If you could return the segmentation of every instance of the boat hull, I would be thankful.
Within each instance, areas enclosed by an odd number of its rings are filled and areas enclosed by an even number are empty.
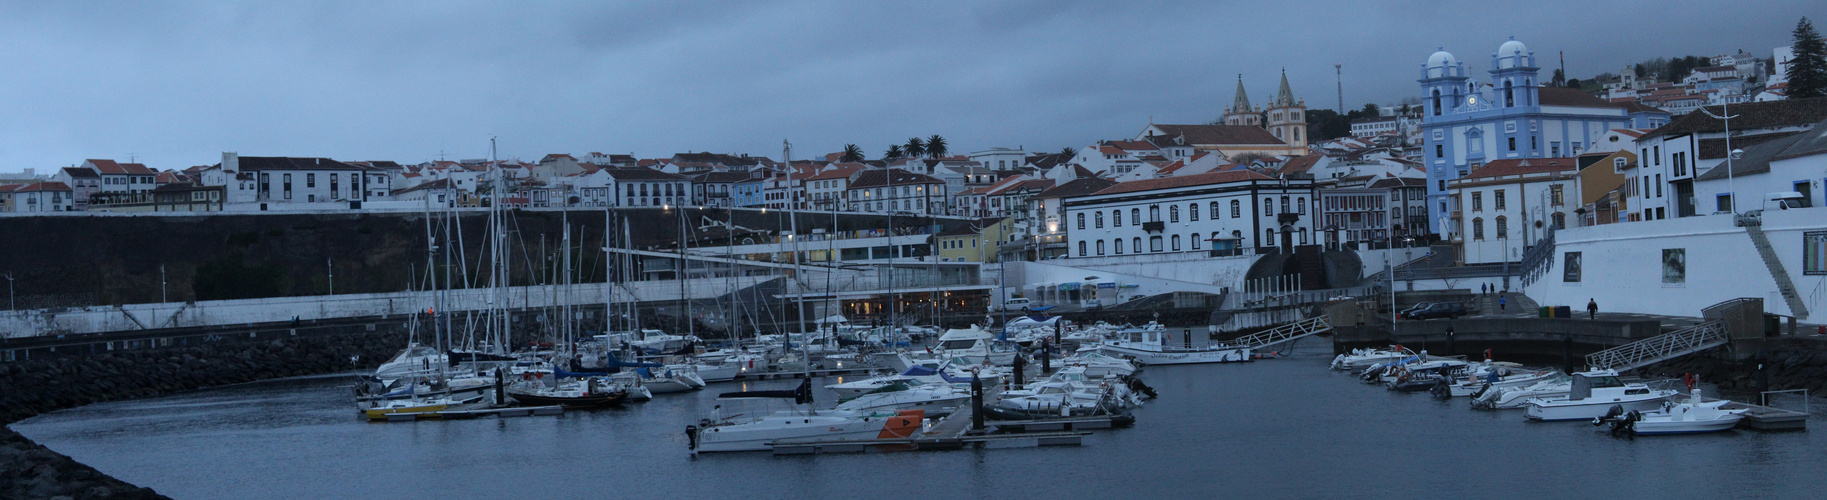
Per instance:
[[[509,395],[522,404],[530,406],[562,406],[568,409],[594,409],[620,405],[627,397],[627,393],[622,391],[606,394],[575,397],[567,397],[547,396],[529,393],[509,391]]]
[[[1743,419],[1738,414],[1714,420],[1700,421],[1670,421],[1660,422],[1649,420],[1634,422],[1632,426],[1632,432],[1638,435],[1666,435],[1708,433],[1725,431],[1734,427]]]
[[[1532,400],[1525,405],[1525,416],[1531,420],[1546,421],[1560,421],[1581,420],[1586,421],[1605,416],[1613,406],[1621,406],[1624,412],[1635,411],[1650,411],[1661,407],[1667,395],[1627,400],[1608,399],[1604,400],[1587,400],[1590,402],[1572,403],[1555,400],[1548,401]]]
[[[777,415],[753,423],[711,426],[697,431],[694,452],[723,452],[768,451],[777,446],[905,438],[919,431],[923,424],[924,415],[918,411],[909,411],[899,415],[861,413],[841,417],[823,416]]]
[[[1193,350],[1148,350],[1116,345],[1103,345],[1098,347],[1099,351],[1106,355],[1133,359],[1148,365],[1195,364],[1241,362],[1252,361],[1253,350],[1248,348],[1236,348]]]

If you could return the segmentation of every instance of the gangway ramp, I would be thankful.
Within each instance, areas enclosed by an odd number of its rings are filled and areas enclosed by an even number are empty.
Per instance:
[[[1330,331],[1332,328],[1326,315],[1322,315],[1298,321],[1253,334],[1226,341],[1226,345],[1256,349],[1304,338],[1313,335]]]
[[[1690,354],[1726,344],[1729,340],[1723,322],[1713,321],[1593,353],[1586,357],[1586,363],[1589,369],[1606,369],[1625,371]]]

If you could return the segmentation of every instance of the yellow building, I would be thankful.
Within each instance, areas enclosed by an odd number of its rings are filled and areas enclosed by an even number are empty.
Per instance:
[[[1632,214],[1626,201],[1639,183],[1629,181],[1636,175],[1637,156],[1631,149],[1627,148],[1601,157],[1597,154],[1584,156],[1578,159],[1583,166],[1578,174],[1581,199],[1581,225],[1598,225],[1626,221],[1625,214]],[[1597,158],[1587,163],[1592,156]]]
[[[934,245],[941,262],[969,262],[990,263],[999,262],[997,250],[1000,244],[1006,242],[1008,235],[1013,232],[1013,218],[984,218],[971,225],[943,232],[934,237]]]

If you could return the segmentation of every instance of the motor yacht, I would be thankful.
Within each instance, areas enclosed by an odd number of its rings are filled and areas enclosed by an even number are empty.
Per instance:
[[[1724,409],[1731,401],[1724,400],[1705,402],[1697,388],[1691,390],[1691,398],[1686,402],[1680,403],[1668,402],[1656,410],[1626,413],[1608,418],[1595,419],[1595,425],[1600,425],[1608,421],[1613,422],[1613,433],[1626,432],[1635,435],[1658,435],[1703,433],[1724,431],[1735,427],[1749,408]]]
[[[969,389],[959,389],[947,384],[924,384],[916,380],[909,379],[889,384],[863,394],[837,405],[836,410],[853,411],[881,411],[915,409],[924,410],[927,417],[932,418],[943,417],[970,403],[971,395]]]
[[[950,329],[940,336],[938,344],[934,350],[935,354],[942,357],[963,357],[968,364],[992,364],[1002,366],[1011,365],[1018,350],[1012,343],[997,341],[993,335],[975,324],[967,329]]]
[[[810,380],[806,379],[795,390],[733,392],[720,395],[719,401],[756,400],[789,400],[804,409],[760,414],[742,411],[725,417],[722,403],[713,409],[712,415],[687,428],[689,447],[694,452],[768,451],[777,445],[904,438],[910,437],[924,427],[924,410],[871,411],[811,410],[812,400]]]
[[[1115,339],[1105,339],[1102,343],[1080,347],[1080,352],[1095,351],[1110,356],[1132,360],[1148,365],[1215,363],[1252,361],[1254,352],[1251,348],[1225,345],[1216,345],[1199,348],[1176,348],[1165,345],[1163,340],[1165,331],[1159,324],[1151,322],[1145,327],[1125,330],[1117,334]]]

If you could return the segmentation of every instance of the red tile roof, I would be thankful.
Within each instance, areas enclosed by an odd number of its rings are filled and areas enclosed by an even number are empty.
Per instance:
[[[1280,167],[1279,172],[1283,174],[1298,173],[1304,173],[1311,169],[1320,159],[1322,155],[1314,154],[1301,156],[1295,157],[1287,161]]]
[[[1216,172],[1196,175],[1124,182],[1096,192],[1092,195],[1104,195],[1177,188],[1255,180],[1266,180],[1272,178],[1255,172],[1244,170],[1237,171]]]
[[[1109,141],[1104,144],[1128,151],[1159,151],[1158,147],[1148,142],[1143,141],[1125,140],[1119,141]]]
[[[1577,160],[1573,158],[1527,158],[1523,159],[1504,159],[1492,161],[1470,173],[1466,178],[1482,178],[1534,173],[1569,171],[1577,171],[1578,167]]]
[[[12,192],[20,192],[61,191],[71,191],[71,188],[60,182],[41,182],[15,186]]]
[[[85,161],[94,166],[98,172],[102,174],[121,175],[151,175],[155,173],[144,165],[137,163],[117,163],[116,161],[107,159],[89,159]]]

